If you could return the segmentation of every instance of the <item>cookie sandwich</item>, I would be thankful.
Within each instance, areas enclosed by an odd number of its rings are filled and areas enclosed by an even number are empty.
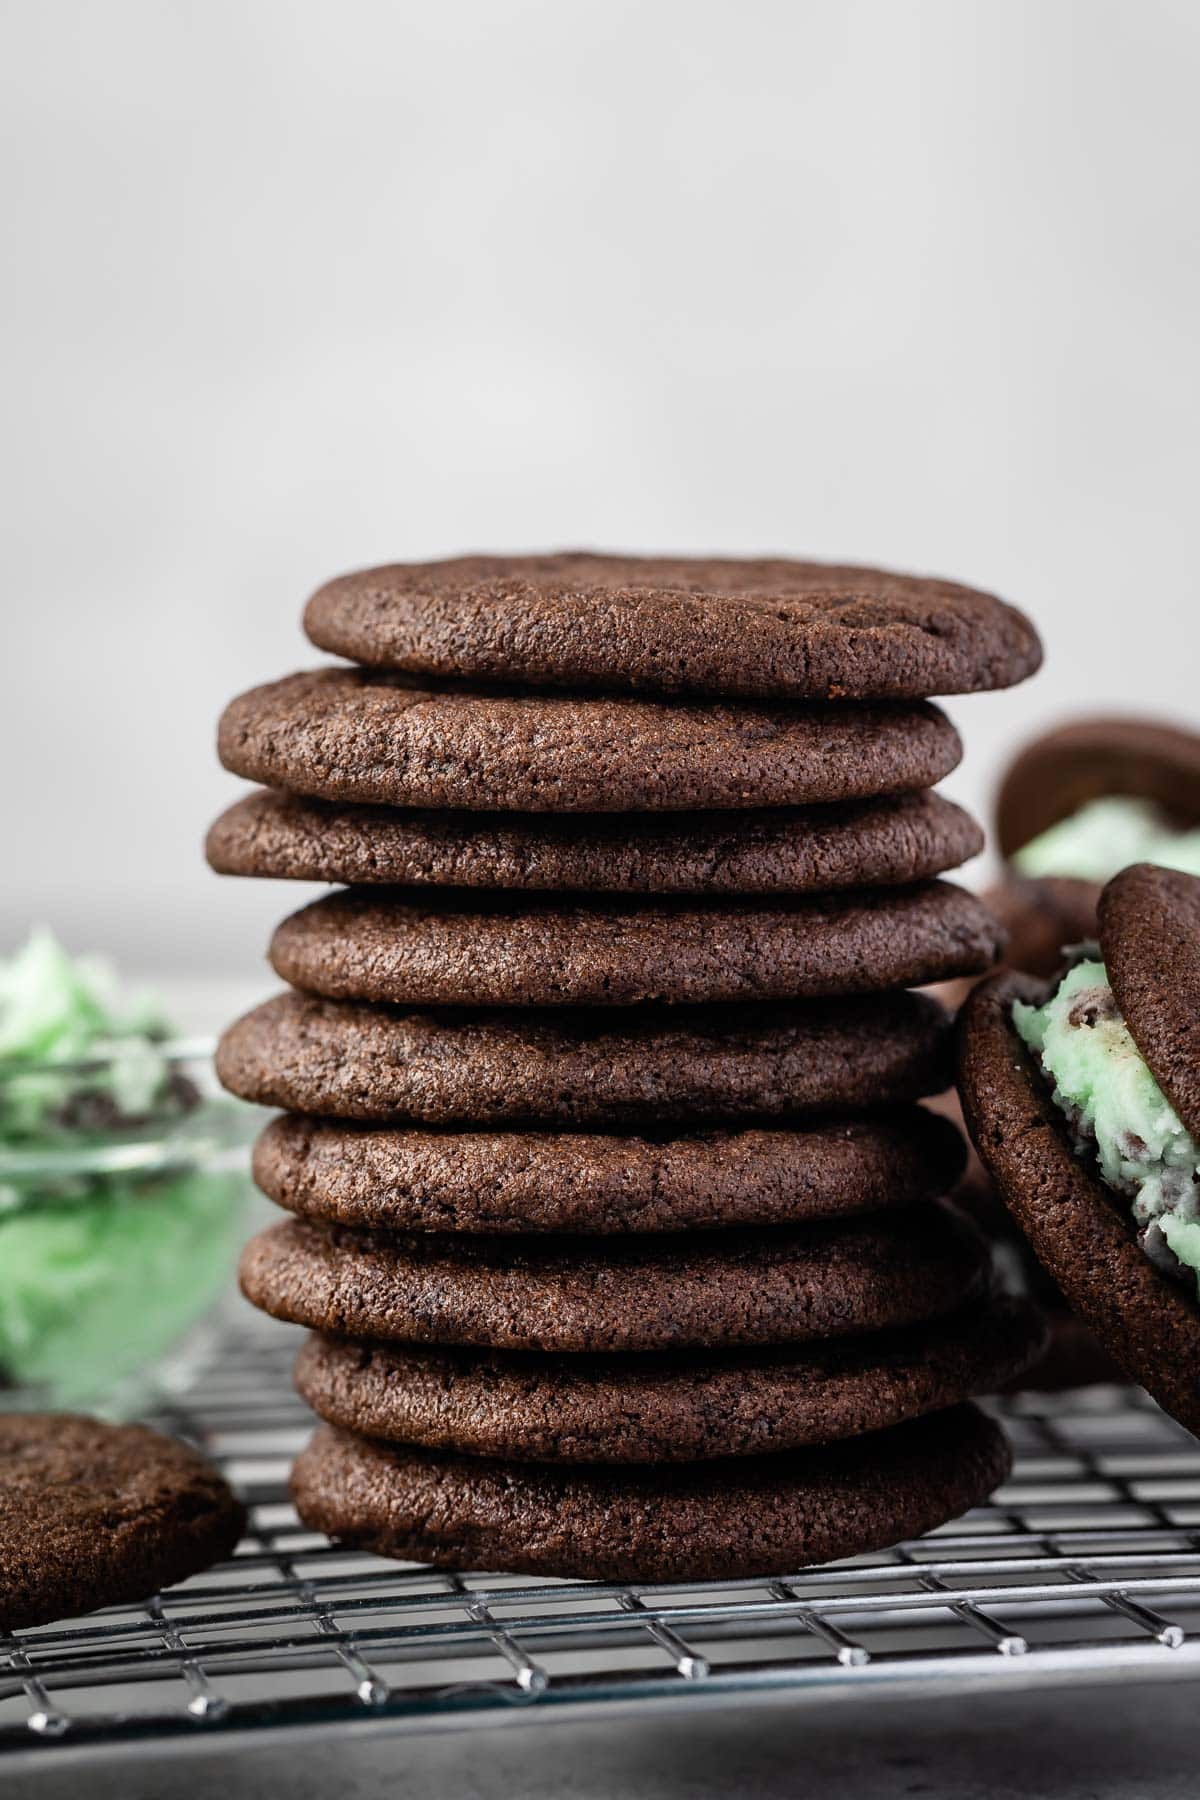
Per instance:
[[[1059,971],[1066,950],[1096,936],[1096,905],[1103,885],[1128,864],[1145,860],[1200,874],[1200,735],[1138,717],[1097,717],[1081,719],[1047,732],[1022,749],[1005,774],[996,796],[994,836],[1004,862],[1003,877],[982,895],[1008,934],[1006,961],[1015,968],[1042,978]],[[1121,1372],[1066,1302],[1031,1250],[986,1173],[973,1157],[960,1200],[991,1236],[1013,1290],[1031,1293],[1050,1315],[1051,1341],[1047,1359],[1026,1377],[1029,1385],[1056,1388],[1120,1380]],[[955,983],[951,998],[960,1003],[972,983]]]
[[[1191,1430],[1200,1429],[1200,1380],[1193,1351],[1200,1349],[1197,1283],[1200,1272],[1200,878],[1146,864],[1124,869],[1101,890],[1098,908],[1099,944],[1082,950],[1048,981],[1006,972],[979,985],[963,1012],[960,1039],[960,1082],[966,1118],[982,1159],[1045,1268],[1121,1369]]]
[[[1135,717],[1084,718],[1049,732],[1026,746],[1007,771],[996,798],[996,843],[1005,863],[1005,877],[985,896],[1010,933],[1008,959],[1012,966],[1043,977],[1056,971],[1064,948],[1095,936],[1100,888],[1125,866],[1146,861],[1200,876],[1200,733]]]

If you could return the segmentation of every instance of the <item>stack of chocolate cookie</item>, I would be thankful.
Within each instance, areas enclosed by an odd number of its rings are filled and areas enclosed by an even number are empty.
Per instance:
[[[301,1516],[340,1539],[429,1562],[624,1579],[676,1579],[771,1572],[875,1547],[929,1527],[985,1496],[1008,1468],[1002,1435],[966,1398],[1014,1375],[1038,1344],[1028,1310],[989,1300],[982,1240],[941,1202],[963,1166],[959,1135],[914,1104],[947,1083],[947,1017],[915,986],[985,969],[999,949],[992,917],[967,893],[936,878],[980,847],[976,825],[931,789],[959,760],[958,736],[926,695],[1005,685],[1033,671],[1041,652],[1027,620],[992,597],[940,582],[788,562],[696,562],[578,556],[487,558],[377,570],[331,583],[310,601],[305,627],[318,646],[354,660],[252,690],[228,707],[219,736],[225,766],[267,786],[234,805],[209,833],[209,861],[224,873],[348,883],[281,924],[270,957],[289,989],[231,1027],[218,1052],[221,1078],[238,1095],[283,1108],[255,1153],[259,1185],[291,1215],[248,1246],[241,1280],[255,1305],[313,1329],[297,1368],[301,1390],[325,1421],[294,1472]]]

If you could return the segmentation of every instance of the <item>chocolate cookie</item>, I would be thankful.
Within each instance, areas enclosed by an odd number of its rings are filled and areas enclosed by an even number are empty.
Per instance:
[[[962,746],[947,717],[929,704],[799,708],[761,705],[687,704],[598,695],[589,697],[412,686],[406,677],[375,671],[329,668],[295,675],[250,691],[231,702],[221,720],[217,748],[226,768],[258,782],[327,800],[504,811],[588,813],[752,808],[849,801],[928,788],[957,766]]]
[[[299,1352],[295,1381],[303,1398],[325,1421],[374,1438],[474,1455],[544,1462],[659,1463],[785,1451],[876,1431],[1006,1386],[1038,1355],[1046,1340],[1041,1317],[1028,1302],[1004,1299],[927,1325],[790,1349],[569,1358],[364,1344],[312,1335]]]
[[[328,997],[409,1005],[528,1006],[629,1006],[647,1002],[706,1003],[809,998],[871,992],[984,971],[996,961],[1004,940],[983,903],[951,883],[933,882],[902,889],[774,901],[627,900],[441,895],[432,900],[419,890],[347,889],[319,900],[286,919],[274,933],[269,957],[278,975],[296,987]]]
[[[903,991],[868,998],[745,1007],[637,1010],[628,1014],[568,1009],[545,1012],[405,1011],[285,993],[262,1004],[225,1031],[215,1061],[223,1085],[243,1098],[289,1110],[372,1123],[583,1126],[647,1126],[781,1118],[905,1102],[945,1088],[948,1078],[949,1026],[945,1011],[924,995]]]
[[[484,1234],[546,1232],[598,1235],[793,1223],[906,1205],[950,1192],[963,1167],[966,1146],[952,1126],[916,1107],[850,1119],[816,1121],[785,1130],[748,1129],[687,1136],[614,1136],[576,1133],[440,1132],[375,1129],[286,1115],[269,1123],[254,1149],[254,1174],[259,1187],[276,1203],[304,1217],[368,1228]]]
[[[1011,765],[1001,786],[996,805],[996,836],[1001,854],[1008,857],[1089,801],[1117,796],[1130,796],[1158,803],[1170,819],[1186,827],[1200,822],[1200,734],[1133,718],[1097,717],[1078,721],[1049,733],[1028,746]]]
[[[568,553],[530,556],[477,556],[364,570],[328,583],[307,604],[304,627],[314,644],[359,662],[443,677],[656,692],[808,699],[912,698],[1008,686],[1031,674],[1041,663],[1041,645],[1028,619],[993,596],[947,581],[864,568],[775,559],[673,558]]]
[[[980,1228],[991,1244],[998,1280],[1003,1292],[1033,1301],[1047,1327],[1045,1351],[1020,1373],[1013,1385],[1024,1391],[1051,1391],[1124,1381],[1124,1376],[1091,1331],[1072,1314],[1060,1289],[1041,1264],[973,1149],[967,1171],[948,1197]],[[942,1098],[958,1105],[957,1091]]]
[[[1189,1133],[1200,1140],[1200,878],[1147,864],[1134,864],[1122,871],[1103,889],[1098,908],[1100,941],[1109,980],[1122,1016],[1141,1055]]]
[[[1012,1456],[999,1425],[968,1405],[833,1446],[752,1458],[656,1468],[574,1468],[513,1464],[426,1450],[389,1447],[322,1425],[294,1467],[291,1491],[306,1526],[374,1553],[463,1570],[482,1569],[619,1581],[660,1582],[788,1574],[815,1562],[858,1555],[925,1532],[983,1501],[1009,1474]]]
[[[1089,1164],[1071,1151],[1067,1123],[1011,1023],[1013,1002],[1044,1003],[1051,985],[1004,971],[981,983],[966,1004],[960,1024],[960,1084],[967,1123],[982,1159],[1046,1270],[1123,1369],[1191,1430],[1200,1429],[1200,1310],[1186,1290],[1154,1265],[1137,1242],[1131,1215]]]
[[[571,1353],[791,1343],[913,1323],[949,1312],[983,1279],[987,1260],[982,1238],[960,1215],[934,1203],[858,1220],[765,1230],[649,1237],[505,1239],[371,1233],[295,1220],[278,1223],[251,1241],[243,1255],[239,1279],[246,1298],[271,1315],[327,1333],[388,1342],[464,1345]]]
[[[0,1632],[13,1631],[110,1606],[135,1603],[231,1555],[245,1527],[245,1511],[217,1470],[190,1446],[140,1426],[110,1424],[76,1414],[0,1414]]]
[[[448,813],[334,804],[261,789],[236,802],[212,825],[205,845],[209,864],[222,874],[343,883],[576,892],[737,894],[825,892],[848,888],[898,885],[931,878],[970,859],[984,847],[982,830],[962,809],[933,791],[844,805],[733,813],[590,815]]]
[[[1006,960],[1010,966],[1028,974],[1051,975],[1061,964],[1065,947],[1080,944],[1096,935],[1096,908],[1102,884],[1066,877],[1014,878],[987,889],[982,898],[1007,936]]]

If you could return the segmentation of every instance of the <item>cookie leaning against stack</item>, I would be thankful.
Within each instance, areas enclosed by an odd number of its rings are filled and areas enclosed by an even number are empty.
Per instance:
[[[967,1400],[1012,1378],[1039,1346],[1040,1326],[1025,1307],[990,1300],[982,1241],[941,1201],[963,1166],[958,1134],[913,1104],[947,1082],[947,1018],[912,987],[989,967],[1000,945],[988,912],[940,876],[981,847],[977,826],[931,789],[959,760],[958,736],[927,695],[1006,685],[1036,668],[1041,650],[1027,620],[994,598],[945,583],[812,564],[577,557],[473,558],[371,571],[321,589],[305,615],[311,638],[358,663],[294,676],[235,699],[220,725],[221,760],[265,788],[236,803],[209,832],[209,862],[222,873],[347,883],[278,927],[270,961],[290,987],[225,1033],[217,1067],[233,1092],[284,1109],[255,1150],[258,1185],[290,1215],[247,1247],[242,1288],[266,1312],[310,1327],[296,1380],[323,1422],[292,1479],[302,1517],[335,1537],[399,1557],[563,1575],[665,1580],[777,1572],[917,1534],[985,1497],[1009,1466],[1001,1432]]]

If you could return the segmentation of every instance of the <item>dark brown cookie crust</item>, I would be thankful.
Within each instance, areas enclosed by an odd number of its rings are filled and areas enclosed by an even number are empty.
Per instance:
[[[785,1451],[880,1430],[1006,1386],[1037,1356],[1047,1340],[1041,1316],[1028,1302],[1005,1299],[925,1326],[788,1350],[560,1358],[530,1355],[405,1348],[311,1336],[298,1354],[295,1383],[304,1399],[326,1422],[378,1439],[473,1455],[544,1462],[660,1463]]]
[[[904,1205],[949,1193],[963,1167],[965,1147],[954,1127],[916,1107],[864,1117],[814,1121],[791,1128],[648,1137],[572,1133],[407,1131],[366,1128],[287,1114],[269,1123],[254,1148],[254,1179],[271,1200],[300,1216],[365,1228],[485,1234],[547,1232],[598,1235],[788,1224]]]
[[[645,1126],[769,1119],[908,1102],[948,1085],[949,1025],[945,1011],[924,995],[901,992],[858,999],[730,1008],[644,1009],[622,1014],[565,1009],[549,1012],[410,1012],[286,993],[266,1002],[229,1028],[218,1045],[216,1067],[224,1086],[244,1098],[283,1109],[369,1123],[584,1126]]]
[[[1099,902],[1100,943],[1114,997],[1136,1046],[1189,1133],[1200,1140],[1200,878],[1144,863],[1129,866],[1106,885]]]
[[[505,1570],[543,1575],[647,1582],[785,1575],[813,1563],[864,1553],[920,1534],[982,1502],[1009,1475],[1012,1454],[998,1425],[970,1405],[837,1445],[754,1458],[658,1468],[575,1468],[514,1464],[383,1445],[322,1425],[298,1460],[292,1476],[292,1496],[307,1527],[379,1554],[460,1569]]]
[[[478,810],[599,813],[779,807],[858,800],[928,788],[957,766],[962,744],[946,716],[925,703],[844,708],[672,703],[622,697],[490,692],[411,686],[404,677],[376,671],[330,668],[302,673],[249,691],[229,704],[219,726],[220,761],[233,772],[269,786],[336,802]]]
[[[996,807],[996,837],[1001,854],[1007,857],[1091,800],[1115,796],[1131,796],[1155,802],[1179,825],[1190,827],[1200,823],[1200,733],[1133,718],[1104,716],[1081,720],[1049,733],[1029,745],[1014,761],[1001,784]]]
[[[372,1234],[291,1219],[273,1226],[251,1241],[243,1255],[239,1279],[246,1298],[274,1317],[355,1339],[576,1353],[598,1353],[799,1342],[915,1323],[952,1311],[983,1278],[987,1257],[982,1238],[961,1216],[936,1203],[852,1221],[765,1230],[661,1237],[504,1239]]]
[[[974,857],[983,847],[983,832],[963,809],[933,791],[850,804],[740,813],[511,815],[339,805],[261,789],[236,802],[211,827],[206,842],[207,861],[220,874],[366,885],[402,885],[519,891],[740,894],[827,892],[856,887],[894,886],[932,878]]]
[[[1064,949],[1095,937],[1097,930],[1096,910],[1101,885],[1073,878],[1009,879],[987,890],[982,898],[1007,935],[1006,963],[1017,970],[1039,976],[1049,976],[1061,967]]]
[[[809,699],[915,698],[1008,686],[1034,672],[1042,659],[1038,637],[1024,615],[990,595],[947,581],[864,568],[784,560],[604,556],[579,552],[532,556],[477,556],[364,570],[332,581],[315,594],[305,610],[305,630],[317,646],[357,661],[427,675],[655,692]]]
[[[1050,991],[1047,984],[1004,971],[979,985],[967,1003],[960,1020],[960,1082],[967,1125],[983,1160],[1044,1267],[1121,1367],[1191,1431],[1200,1429],[1200,1309],[1180,1285],[1158,1271],[1136,1241],[1131,1218],[1086,1162],[1071,1152],[1064,1121],[1011,1022],[1012,1004],[1018,999],[1041,1005]]]
[[[952,883],[934,882],[905,888],[782,901],[623,900],[424,894],[419,890],[348,889],[326,896],[285,919],[273,935],[269,960],[282,979],[303,990],[330,998],[425,1006],[631,1006],[651,1002],[699,1004],[817,998],[878,991],[982,972],[996,961],[1004,939],[982,902]]]
[[[948,1197],[986,1235],[994,1249],[999,1283],[1005,1292],[1032,1300],[1044,1317],[1050,1332],[1044,1353],[1012,1384],[1022,1390],[1050,1391],[1125,1380],[1123,1375],[1086,1326],[1070,1312],[1061,1291],[1040,1263],[972,1145],[966,1171]],[[928,1108],[963,1126],[961,1103],[956,1089],[925,1104]]]
[[[12,1631],[109,1606],[137,1602],[230,1555],[245,1528],[245,1511],[217,1470],[192,1447],[140,1426],[109,1424],[77,1414],[0,1414],[0,1631]]]

